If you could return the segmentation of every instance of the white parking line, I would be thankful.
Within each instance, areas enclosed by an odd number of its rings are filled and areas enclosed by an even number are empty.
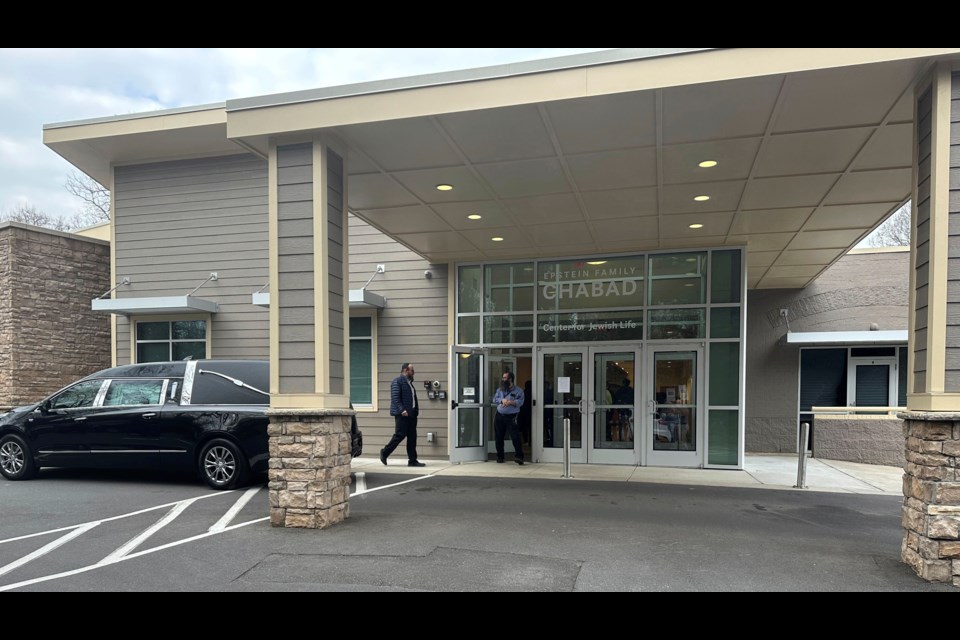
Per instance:
[[[101,522],[92,522],[75,528],[69,533],[60,537],[44,546],[25,556],[0,568],[0,576],[4,575],[28,563],[49,553],[82,534],[99,525]]]
[[[356,483],[354,495],[366,492],[365,472],[355,472],[355,481]]]
[[[398,482],[361,491],[357,491],[351,496],[361,495],[372,492],[394,487],[421,480],[433,477],[433,473],[428,475],[420,476],[410,479]]]
[[[224,530],[247,504],[259,491],[262,487],[258,486],[247,490],[215,524],[208,529],[209,532],[216,532]]]
[[[163,528],[172,522],[184,511],[196,501],[196,499],[191,499],[180,502],[175,506],[155,523],[133,538],[129,540],[99,562],[98,564],[112,564],[130,553]]]
[[[216,532],[208,532],[146,550],[130,554],[120,558],[108,564],[99,563],[73,570],[2,586],[0,586],[0,593],[36,584],[79,574],[122,562],[201,539],[269,520],[269,516],[231,526]]]
[[[92,524],[104,523],[127,518],[139,515],[164,508],[173,507],[184,501],[176,501],[123,514],[95,521],[77,524],[50,530],[0,540],[0,544],[3,544],[46,535],[63,531],[69,531]],[[223,491],[186,499],[193,501],[224,496],[234,492],[232,491]]]

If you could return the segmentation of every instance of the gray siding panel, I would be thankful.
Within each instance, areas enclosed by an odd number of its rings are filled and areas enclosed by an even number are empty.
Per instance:
[[[960,254],[955,243],[948,241],[948,301],[946,341],[946,367],[945,392],[960,392],[960,336]],[[949,231],[951,236],[960,235],[960,144],[953,143],[950,150],[949,209]],[[952,77],[952,94],[954,98],[952,104],[951,141],[960,128],[958,113],[960,109],[960,101],[957,97],[960,86],[960,74],[954,73]]]
[[[915,382],[920,379],[925,379],[927,356],[925,349],[928,318],[928,294],[930,219],[930,198],[925,196],[916,206],[917,217],[916,246],[924,246],[922,257],[918,250],[915,268],[915,325],[913,338]],[[918,98],[917,109],[916,149],[919,161],[917,174],[918,194],[929,196],[931,173],[930,151],[933,133],[932,122],[932,93],[929,88]]]
[[[249,153],[230,156],[124,166],[115,168],[115,258],[118,277],[130,276],[132,283],[117,290],[117,298],[185,295],[216,270],[219,280],[204,284],[196,295],[219,303],[220,311],[213,315],[210,327],[214,358],[261,359],[269,358],[268,311],[250,304],[250,295],[268,280],[267,241],[267,164]],[[117,317],[117,365],[131,362],[131,322],[125,317]]]
[[[395,243],[379,231],[352,215],[348,215],[349,243],[349,288],[360,288],[374,272],[377,264],[387,264],[387,272],[376,276],[369,286],[369,290],[388,298],[387,306],[377,312],[378,384],[374,392],[379,412],[360,412],[358,420],[364,432],[365,450],[373,454],[387,442],[394,430],[394,420],[389,415],[390,382],[399,374],[400,366],[405,360],[415,363],[418,380],[440,380],[448,389],[449,347],[447,332],[447,264],[432,265],[418,255]],[[425,458],[447,457],[449,402],[428,399],[421,383],[416,382],[420,405],[418,454]],[[438,443],[427,444],[423,435],[427,430],[438,433]],[[425,279],[422,273],[429,268],[433,273],[433,279]]]
[[[313,210],[313,165],[312,144],[279,146],[277,150],[278,210],[278,283],[276,296],[280,311],[279,331],[280,393],[306,393],[315,391],[316,364],[314,287],[314,245],[312,220]]]
[[[329,350],[329,372],[331,393],[343,393],[345,388],[344,379],[344,355],[345,333],[343,325],[344,266],[340,260],[332,255],[335,251],[342,258],[342,246],[344,242],[342,185],[343,175],[343,161],[337,153],[327,150],[327,250],[329,255],[327,263],[328,304]]]

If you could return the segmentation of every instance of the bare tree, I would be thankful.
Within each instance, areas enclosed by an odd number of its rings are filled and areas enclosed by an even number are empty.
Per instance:
[[[61,217],[55,217],[43,212],[33,205],[25,204],[19,204],[14,208],[6,212],[0,213],[0,221],[6,220],[35,226],[48,228],[61,231],[67,231],[74,228],[71,222]]]
[[[65,187],[68,192],[80,199],[83,203],[76,217],[77,226],[89,226],[110,220],[110,192],[99,183],[85,174],[74,170],[67,178]]]
[[[911,203],[907,202],[904,206],[895,212],[884,222],[871,233],[866,240],[867,245],[874,247],[895,246],[909,246],[911,235]]]

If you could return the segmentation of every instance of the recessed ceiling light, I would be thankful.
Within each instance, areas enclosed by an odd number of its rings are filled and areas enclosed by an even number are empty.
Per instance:
[[[505,239],[502,237],[493,237],[492,236],[491,241],[496,242],[501,242]]]
[[[589,261],[586,263],[593,266],[597,266],[601,265],[606,264],[607,261],[603,260],[604,261]]]
[[[435,186],[438,191],[449,191],[453,190],[453,186],[449,184],[439,184]]]
[[[718,162],[714,160],[705,160],[699,163],[699,167],[704,168],[711,168],[717,166]]]
[[[478,220],[482,219],[482,215],[478,214],[471,214],[467,216],[468,219],[473,220]]]
[[[699,229],[703,227],[703,224],[695,223],[694,224],[690,224],[689,227],[691,229]]]
[[[694,200],[698,202],[701,202],[710,200],[710,196],[706,195],[699,195],[695,197],[694,196]]]
[[[695,285],[692,283],[687,283],[686,282],[685,287],[692,287]]]

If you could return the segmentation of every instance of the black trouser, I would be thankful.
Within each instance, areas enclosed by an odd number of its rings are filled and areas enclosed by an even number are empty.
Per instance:
[[[417,433],[417,415],[405,417],[403,416],[395,416],[395,432],[391,439],[384,448],[385,457],[388,457],[397,447],[404,438],[406,438],[406,447],[408,458],[408,462],[414,462],[418,461],[416,449]]]
[[[505,414],[497,413],[495,420],[495,436],[497,459],[504,460],[504,439],[508,428],[515,452],[515,460],[523,461],[524,456],[517,418],[517,414]]]

